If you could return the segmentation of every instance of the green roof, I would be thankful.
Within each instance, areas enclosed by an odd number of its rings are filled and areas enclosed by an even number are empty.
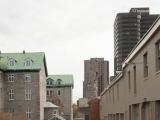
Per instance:
[[[47,83],[47,87],[58,87],[69,86],[73,87],[74,86],[73,75],[49,75],[46,79]]]
[[[47,74],[47,71],[45,57],[45,53],[43,52],[32,52],[30,53],[0,53],[0,69],[5,70],[39,70],[41,69],[43,64],[45,64],[45,69]],[[29,66],[25,65],[26,60],[30,60],[31,61],[31,65]],[[12,65],[9,65],[10,60],[14,60],[15,61],[15,65],[11,66]],[[2,67],[6,66],[5,67],[5,68]]]

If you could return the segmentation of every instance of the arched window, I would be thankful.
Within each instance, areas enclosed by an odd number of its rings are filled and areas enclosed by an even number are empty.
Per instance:
[[[26,59],[24,65],[27,66],[32,66],[32,60],[30,59]]]
[[[15,60],[11,58],[10,60],[9,58],[8,65],[11,66],[15,66],[16,62],[16,60]]]
[[[57,82],[58,85],[60,85],[62,80],[60,79],[58,79]]]

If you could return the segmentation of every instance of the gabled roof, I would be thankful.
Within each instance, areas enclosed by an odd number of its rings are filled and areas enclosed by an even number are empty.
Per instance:
[[[39,70],[41,69],[43,64],[45,65],[45,71],[47,76],[47,68],[45,60],[45,53],[43,52],[31,52],[29,53],[0,53],[0,66],[5,66],[5,69],[1,67],[2,70],[15,70],[13,71],[20,70]],[[32,65],[30,66],[25,66],[25,61],[28,60],[29,58],[32,62]],[[16,62],[14,66],[10,66],[9,64],[9,60],[15,60],[15,62]]]
[[[60,107],[50,102],[45,102],[44,104],[44,108],[57,108]]]
[[[52,87],[55,86],[53,87],[57,86],[58,87],[69,86],[73,87],[74,86],[73,75],[49,75],[46,79],[47,83],[47,87]]]

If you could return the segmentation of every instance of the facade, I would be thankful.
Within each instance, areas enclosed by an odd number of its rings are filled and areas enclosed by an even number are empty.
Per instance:
[[[118,72],[122,70],[122,63],[126,58],[132,50],[133,48],[137,43],[143,36],[151,26],[157,18],[160,15],[150,14],[149,12],[149,8],[131,8],[130,12],[128,13],[118,13],[115,20],[114,25],[114,69],[115,75],[119,73]]]
[[[100,111],[101,109],[101,120],[159,120],[160,118],[160,98],[159,94],[160,86],[159,88],[160,82],[160,17],[159,17],[154,24],[147,32],[138,43],[131,53],[124,62],[122,66],[123,70],[121,73],[116,76],[111,84],[102,92],[101,96],[100,107],[101,105]]]
[[[99,110],[100,104],[99,105],[100,101],[100,98],[98,97],[96,98],[95,98],[91,100],[88,102],[89,106],[89,120],[100,120],[100,110],[99,112],[100,108]]]
[[[49,101],[56,105],[60,107],[60,112],[59,114],[67,120],[73,120],[73,116],[72,103],[72,97],[73,81],[73,76],[71,75],[50,75],[46,78],[47,84],[47,101]]]
[[[8,113],[8,112],[13,114],[13,116],[15,115],[19,115],[24,116],[28,119],[33,120],[44,120],[44,109],[43,105],[46,100],[46,86],[45,88],[46,83],[45,79],[47,75],[47,68],[45,58],[45,54],[40,52],[32,53],[28,53],[22,52],[24,53],[1,53],[0,56],[0,70],[1,68],[0,77],[0,111],[3,112]]]
[[[8,113],[0,112],[0,120],[26,120],[28,119],[24,116],[18,115],[13,115],[12,113]]]
[[[84,120],[89,120],[89,109],[88,98],[79,98],[79,100],[77,102],[79,110],[82,114],[84,117],[83,116]]]
[[[85,60],[84,63],[84,74],[83,91],[83,97],[86,98],[91,99],[100,95],[100,94],[109,83],[109,62],[104,60],[104,58],[92,58],[89,60]]]

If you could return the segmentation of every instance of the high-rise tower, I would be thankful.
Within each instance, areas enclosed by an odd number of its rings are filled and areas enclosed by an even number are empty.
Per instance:
[[[92,58],[89,60],[85,60],[84,63],[84,74],[83,91],[83,97],[85,97],[89,99],[91,99],[100,95],[100,94],[109,83],[109,62],[104,60],[104,58]]]
[[[149,13],[149,8],[131,8],[129,13],[118,13],[115,20],[114,25],[114,70],[115,74],[122,69],[122,63],[131,51],[135,45],[142,37],[147,31],[157,18],[159,15]]]

